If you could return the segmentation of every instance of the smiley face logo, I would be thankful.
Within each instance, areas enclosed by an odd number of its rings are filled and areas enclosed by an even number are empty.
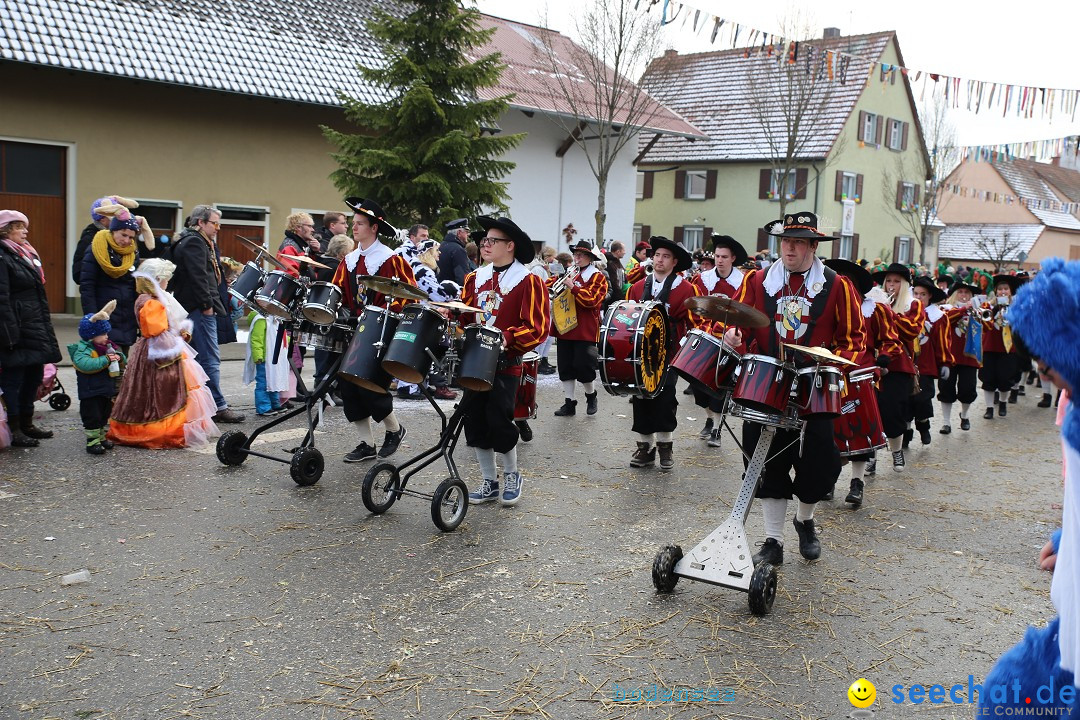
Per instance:
[[[876,689],[874,685],[864,678],[860,678],[851,684],[848,690],[848,698],[852,705],[857,708],[863,709],[867,708],[873,704],[876,698]]]

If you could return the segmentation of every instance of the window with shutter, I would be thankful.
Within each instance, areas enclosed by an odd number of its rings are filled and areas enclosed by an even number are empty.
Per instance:
[[[706,198],[707,180],[707,172],[702,170],[685,171],[685,188],[683,198],[690,200],[700,200]]]
[[[882,142],[884,123],[884,118],[880,116],[876,116],[874,139],[873,141],[876,145],[880,146]]]
[[[908,144],[908,136],[910,123],[904,121],[902,132],[901,150],[907,150]]]
[[[684,229],[682,226],[676,226],[673,231],[673,242],[679,243],[683,241]]]
[[[651,226],[646,224],[642,224],[641,229],[641,236],[643,240],[648,241],[652,235],[651,230]]]
[[[852,237],[852,247],[851,256],[853,260],[859,257],[859,234],[855,233]]]
[[[843,199],[844,193],[844,178],[847,173],[838,170],[836,172],[834,192],[834,200],[839,202]]]
[[[708,170],[706,173],[705,199],[715,199],[716,195],[717,179],[717,170]]]
[[[677,170],[675,174],[674,191],[674,199],[682,199],[684,196],[686,180],[686,171],[682,170]]]
[[[795,170],[795,199],[805,199],[807,196],[808,174],[808,170],[804,168]]]
[[[772,181],[772,169],[761,169],[759,176],[759,199],[768,199]]]

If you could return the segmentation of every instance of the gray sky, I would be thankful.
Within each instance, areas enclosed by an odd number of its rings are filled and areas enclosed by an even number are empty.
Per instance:
[[[906,0],[894,3],[824,0],[796,5],[785,0],[758,0],[752,3],[723,0],[691,0],[693,6],[729,21],[762,31],[780,34],[783,18],[791,16],[796,6],[819,37],[822,27],[838,27],[844,35],[895,30],[906,67],[966,79],[1080,90],[1080,73],[1076,72],[1076,43],[1073,32],[1080,24],[1080,4],[1072,0],[1031,0],[1011,6],[1010,12],[992,12],[990,4],[957,0]],[[951,113],[960,144],[972,145],[1030,141],[1080,134],[1080,110],[1074,120],[1056,114],[1052,121],[1017,119],[1014,112],[1004,119],[1000,111],[973,113],[957,109]],[[481,12],[536,25],[546,15],[552,28],[575,38],[574,9],[596,0],[472,0]],[[731,47],[709,44],[708,31],[696,35],[678,20],[667,28],[667,44],[686,53]],[[918,101],[922,83],[913,87]],[[656,7],[651,13],[659,18]]]

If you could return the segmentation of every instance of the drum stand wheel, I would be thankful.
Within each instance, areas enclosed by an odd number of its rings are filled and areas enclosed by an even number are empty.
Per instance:
[[[222,434],[219,438],[216,445],[216,455],[221,463],[230,466],[238,466],[244,463],[247,457],[246,451],[248,438],[244,432],[239,430],[231,430]]]
[[[768,562],[762,562],[756,566],[752,575],[748,592],[749,608],[754,615],[761,616],[767,615],[771,609],[776,594],[777,582],[777,568]]]
[[[450,477],[442,481],[434,493],[431,502],[431,515],[433,523],[443,532],[450,532],[456,529],[464,519],[468,508],[468,488],[460,478]]]
[[[400,493],[400,474],[397,466],[390,462],[382,462],[373,466],[367,473],[363,481],[361,493],[363,504],[371,513],[379,515],[384,513],[393,505]]]
[[[319,480],[324,470],[324,458],[321,452],[313,447],[301,447],[293,454],[290,464],[290,475],[299,486],[306,486],[314,484]]]
[[[659,552],[654,560],[652,572],[653,583],[658,592],[668,593],[673,591],[678,581],[678,576],[674,574],[675,565],[683,558],[683,552],[681,546],[666,546]]]

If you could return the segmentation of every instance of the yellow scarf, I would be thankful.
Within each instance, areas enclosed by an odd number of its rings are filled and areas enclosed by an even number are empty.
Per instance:
[[[95,259],[103,271],[111,278],[118,278],[128,273],[133,265],[135,258],[136,246],[134,242],[125,247],[120,247],[115,241],[110,230],[104,229],[97,232],[92,241],[91,248]],[[121,264],[117,266],[113,265],[108,252],[109,247],[121,257]]]

